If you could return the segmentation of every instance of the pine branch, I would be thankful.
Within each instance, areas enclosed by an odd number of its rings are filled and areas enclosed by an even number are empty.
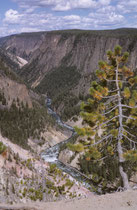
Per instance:
[[[135,138],[137,137],[135,136],[129,132],[125,129],[124,130],[125,132],[131,136]]]
[[[137,142],[136,142],[125,135],[123,133],[122,136],[123,136],[131,142],[135,143],[136,145],[137,143]]]
[[[97,161],[101,161],[107,158],[108,157],[110,156],[106,156],[100,159],[95,160]]]
[[[104,127],[108,127],[115,124],[113,123],[109,123],[111,124],[107,124],[107,125],[103,127],[106,128]]]
[[[94,146],[99,144],[106,140],[107,140],[113,135],[109,134],[111,135],[106,136],[99,141],[89,146]]]
[[[137,106],[131,107],[133,106],[123,105],[122,103],[122,107],[131,108],[131,109],[136,108],[137,108]]]
[[[118,105],[116,106],[109,111],[103,114],[104,115],[108,114],[114,110],[118,107]]]
[[[115,102],[119,99],[115,98],[113,98],[111,99],[105,103],[104,104],[105,106],[111,103],[111,102]]]
[[[116,93],[116,95],[108,96],[104,97],[106,96],[100,97],[104,99],[114,98],[119,95],[117,95]]]
[[[116,116],[107,121],[101,124],[101,126],[110,122],[114,119],[119,117],[120,116]]]
[[[122,126],[128,128],[130,127],[126,125],[125,125]]]
[[[117,95],[107,96],[102,96],[97,94],[95,95],[102,98],[100,99],[107,99],[114,98],[119,95],[115,94]]]
[[[124,116],[126,115],[122,115],[122,117],[128,119],[135,120],[135,118]]]
[[[122,80],[110,80],[103,77],[103,79],[107,81],[108,82],[117,82],[130,83],[128,81]]]
[[[116,90],[108,91],[108,93],[112,93],[118,91],[118,89],[114,89]]]
[[[123,125],[123,127],[125,127],[131,130],[135,130],[133,128],[126,125]]]

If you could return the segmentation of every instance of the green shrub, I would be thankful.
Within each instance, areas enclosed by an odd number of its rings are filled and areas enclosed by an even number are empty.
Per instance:
[[[6,150],[6,146],[1,142],[0,143],[0,155],[2,153]]]

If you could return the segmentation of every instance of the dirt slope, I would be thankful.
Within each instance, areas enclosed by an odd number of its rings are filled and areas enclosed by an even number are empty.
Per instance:
[[[108,194],[100,196],[91,196],[88,198],[77,200],[79,199],[71,200],[72,201],[69,200],[57,202],[41,203],[37,203],[33,204],[33,203],[22,205],[23,204],[18,204],[14,206],[7,206],[3,204],[0,204],[0,210],[12,210],[14,209],[19,210],[23,209],[24,210],[84,210],[82,209],[87,210],[137,210],[137,190],[133,190],[135,191],[117,192],[119,193]]]

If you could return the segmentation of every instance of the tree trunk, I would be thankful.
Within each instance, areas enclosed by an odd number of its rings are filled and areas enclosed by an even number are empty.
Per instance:
[[[119,80],[118,77],[118,69],[119,67],[117,59],[116,62],[117,60],[116,76],[116,84],[117,90],[118,100],[119,116],[119,126],[118,139],[117,139],[118,141],[117,148],[119,160],[119,171],[122,178],[123,184],[124,189],[130,189],[130,186],[128,181],[128,177],[126,173],[123,168],[122,163],[126,162],[125,161],[124,157],[123,156],[123,151],[122,147],[121,142],[123,135],[122,136],[123,130],[123,111],[121,101],[122,100],[121,93],[118,80]]]
[[[122,166],[120,164],[119,169],[119,171],[122,178],[123,184],[125,190],[130,189],[130,186],[128,181],[128,177],[126,173],[124,171]]]
[[[123,168],[122,163],[125,162],[124,158],[123,157],[123,153],[121,143],[119,139],[118,144],[118,149],[117,147],[119,158],[119,171],[122,178],[123,184],[123,186],[125,190],[130,189],[130,187],[127,174],[125,173]]]

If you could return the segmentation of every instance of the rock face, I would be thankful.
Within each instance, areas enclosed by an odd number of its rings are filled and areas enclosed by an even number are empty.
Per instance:
[[[19,101],[25,103],[23,104],[28,104],[28,107],[32,108],[32,100],[30,96],[29,97],[29,92],[25,85],[24,84],[20,84],[15,81],[12,80],[6,77],[1,76],[0,79],[0,89],[4,91],[3,92],[7,102],[8,102],[8,106],[10,107],[14,99],[16,102],[19,98]]]
[[[13,53],[18,56],[27,60],[28,62],[21,70],[19,74],[30,84],[32,88],[35,88],[42,93],[47,93],[56,100],[57,107],[59,112],[63,112],[62,111],[66,105],[64,105],[64,101],[72,101],[72,99],[66,99],[66,95],[70,97],[70,95],[79,99],[74,103],[77,104],[78,103],[81,95],[85,97],[88,93],[91,81],[93,80],[93,73],[98,67],[98,61],[106,59],[105,55],[107,50],[113,50],[115,45],[121,45],[124,51],[128,51],[130,54],[129,61],[129,65],[132,69],[136,69],[137,65],[137,29],[116,29],[118,30],[94,31],[70,30],[60,31],[47,32],[31,33],[26,33],[18,35],[10,36],[5,41],[0,41],[3,48],[8,52]],[[67,79],[71,81],[75,78],[73,77],[77,78],[77,82],[73,81],[73,86],[68,84],[64,91],[64,83],[62,88],[61,84],[64,78],[60,72],[60,68],[64,68],[67,72],[73,69],[75,71],[75,75],[69,75]],[[53,78],[56,76],[59,80],[54,81]],[[48,84],[47,83],[52,84],[52,91]],[[56,89],[58,93],[53,96]],[[69,108],[74,105],[69,104]],[[77,77],[76,72],[80,75]],[[67,109],[65,112],[69,112]]]
[[[28,138],[31,138],[32,140],[37,139],[41,140],[46,138],[42,138],[42,134],[48,129],[48,125],[52,127],[53,120],[51,118],[48,114],[44,104],[42,105],[43,100],[40,96],[29,89],[10,67],[11,67],[13,63],[10,63],[8,57],[0,51],[0,132],[2,136],[6,137],[15,143],[25,148],[29,147],[28,146]],[[36,131],[39,131],[38,136],[35,135]]]
[[[83,84],[83,87],[88,81],[90,76],[91,79],[91,73],[97,69],[98,65],[98,61],[102,59],[106,59],[105,54],[108,49],[113,50],[114,46],[118,44],[122,46],[124,51],[129,51],[130,55],[129,63],[132,68],[136,68],[137,64],[137,36],[136,38],[137,29],[130,34],[130,29],[126,31],[122,30],[96,32],[90,31],[86,33],[85,32],[77,31],[50,32],[46,33],[41,45],[40,45],[38,49],[34,51],[33,56],[32,54],[31,59],[22,72],[22,75],[25,75],[25,77],[30,83],[32,86],[36,80],[40,82],[48,72],[60,66],[75,66],[77,70],[81,73],[82,77],[79,83],[79,85]],[[30,78],[33,75],[34,80]],[[35,66],[35,68],[32,67]]]
[[[82,77],[82,82],[85,84],[91,73],[95,71],[98,66],[98,61],[102,59],[106,59],[105,55],[107,50],[109,49],[113,50],[114,46],[118,44],[122,46],[124,51],[129,51],[130,55],[129,63],[132,68],[136,68],[137,64],[137,39],[136,35],[137,33],[137,29],[116,29],[118,30],[96,31],[67,30],[65,31],[41,32],[35,33],[25,33],[17,35],[10,36],[2,40],[2,46],[5,50],[23,58],[29,61],[25,68],[23,69],[22,74],[29,82],[32,86],[36,81],[42,82],[41,81],[47,73],[60,66],[75,66],[77,70],[81,73]],[[33,74],[33,79],[30,78]],[[79,84],[81,85],[81,80]]]
[[[32,54],[40,45],[41,44],[44,37],[45,32],[38,32],[34,33],[21,33],[23,34],[9,36],[5,38],[1,38],[0,41],[0,45],[8,52],[18,56],[25,59],[26,60],[30,60]]]
[[[8,107],[10,107],[13,101],[17,101],[17,99],[21,102],[23,102],[25,106],[27,103],[30,108],[32,107],[32,100],[29,94],[29,90],[27,89],[26,85],[21,82],[21,81],[11,69],[12,68],[9,68],[14,66],[14,63],[10,64],[10,62],[9,63],[6,56],[1,50],[0,53],[0,92],[2,95],[3,93],[6,100]],[[10,59],[8,60],[10,61]]]

